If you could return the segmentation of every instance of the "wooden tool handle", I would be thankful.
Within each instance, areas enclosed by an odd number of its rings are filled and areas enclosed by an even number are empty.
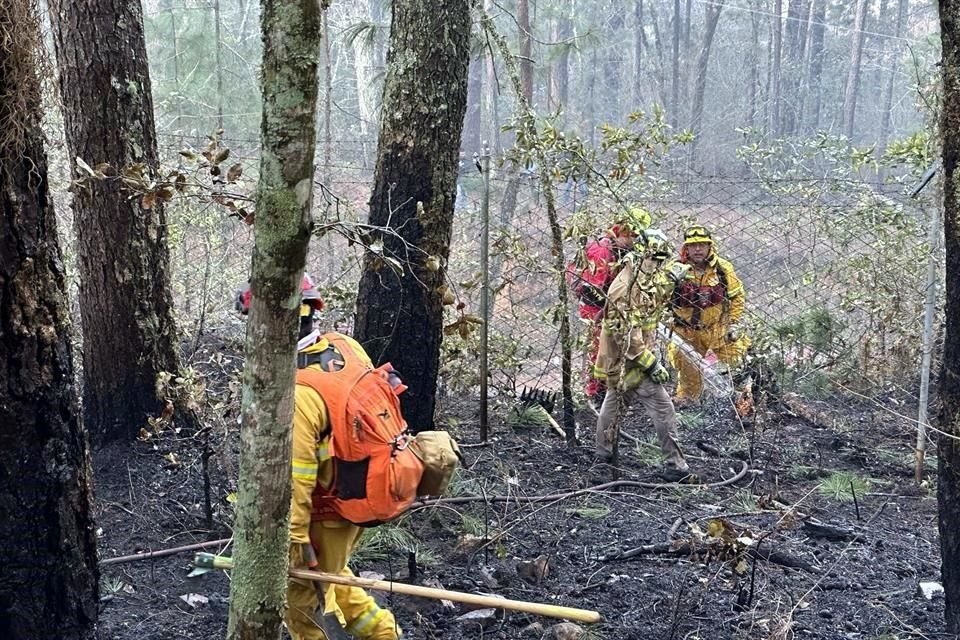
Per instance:
[[[467,593],[387,581],[340,575],[302,569],[289,569],[289,576],[313,581],[359,587],[431,599],[452,601],[484,607],[520,611],[533,614],[556,618],[562,618],[587,623],[595,623],[601,620],[600,614],[595,611],[562,606],[507,599],[484,595]],[[205,553],[197,553],[194,562],[197,567],[211,569],[232,569],[233,563],[232,558]]]
[[[599,612],[562,606],[507,599],[484,595],[467,593],[387,581],[362,578],[354,576],[345,576],[300,569],[291,569],[289,573],[292,576],[321,582],[359,587],[438,600],[446,600],[484,607],[512,610],[556,618],[562,618],[587,623],[595,623],[601,620]]]

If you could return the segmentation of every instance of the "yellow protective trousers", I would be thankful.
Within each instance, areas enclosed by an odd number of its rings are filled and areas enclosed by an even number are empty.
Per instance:
[[[727,323],[718,323],[711,326],[698,329],[680,326],[676,326],[672,329],[699,353],[704,356],[711,349],[720,361],[732,369],[740,364],[749,345],[749,340],[745,335],[732,342],[726,341]],[[668,357],[670,365],[678,371],[678,382],[675,394],[676,399],[700,401],[703,390],[703,381],[699,369],[683,355],[677,347],[671,343],[668,348]]]
[[[379,607],[374,599],[361,588],[338,585],[321,585],[324,595],[323,614],[334,614],[346,631],[356,638],[364,640],[397,640],[403,636],[391,611]],[[360,535],[361,529],[351,524],[342,522],[315,522],[311,524],[310,536],[318,561],[317,571],[353,576],[352,571],[345,565]],[[314,618],[320,603],[316,583],[300,579],[290,579],[288,586],[288,607],[286,621],[292,640],[326,640],[326,636]]]

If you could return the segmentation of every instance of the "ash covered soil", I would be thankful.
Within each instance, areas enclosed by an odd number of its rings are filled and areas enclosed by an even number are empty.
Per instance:
[[[935,491],[915,484],[910,466],[912,434],[908,408],[889,398],[858,406],[836,400],[799,399],[809,411],[804,419],[776,400],[760,401],[755,419],[740,421],[731,406],[713,405],[681,412],[680,439],[696,472],[714,486],[639,486],[664,483],[657,476],[658,456],[647,419],[635,408],[625,420],[619,470],[594,463],[589,447],[567,447],[549,427],[513,429],[495,421],[489,446],[465,446],[466,463],[450,492],[458,501],[417,508],[397,522],[369,531],[351,566],[356,573],[372,572],[394,580],[596,610],[604,621],[586,627],[585,639],[785,638],[844,639],[944,637],[942,593],[929,600],[920,593],[919,582],[940,580]],[[232,517],[231,495],[237,470],[239,344],[209,340],[191,361],[203,375],[210,400],[204,411],[206,431],[188,438],[166,429],[141,441],[116,445],[93,452],[101,559],[229,537]],[[168,557],[102,567],[100,637],[105,640],[213,639],[225,637],[230,578],[221,571],[190,579],[191,552]],[[409,639],[509,639],[553,637],[555,620],[515,612],[460,620],[467,608],[381,593],[380,602],[392,608]],[[476,399],[447,396],[441,412],[463,445],[478,441]],[[590,443],[595,418],[586,409],[578,414],[584,442]],[[204,496],[204,450],[206,449],[213,521],[208,523]],[[622,484],[563,496],[617,479]]]

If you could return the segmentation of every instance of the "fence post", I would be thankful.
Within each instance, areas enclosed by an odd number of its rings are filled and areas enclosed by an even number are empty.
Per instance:
[[[489,212],[490,190],[490,150],[485,140],[482,145],[480,160],[480,169],[482,176],[481,217],[480,258],[480,265],[482,277],[481,287],[480,312],[483,322],[481,326],[480,345],[480,441],[486,443],[488,436],[488,347],[490,314],[489,303]]]
[[[928,424],[928,407],[934,319],[936,311],[936,291],[937,287],[936,250],[939,246],[940,230],[939,206],[932,205],[929,222],[928,239],[929,256],[927,265],[926,292],[922,346],[921,378],[916,445],[915,450],[915,481],[922,482],[926,445],[926,432]]]

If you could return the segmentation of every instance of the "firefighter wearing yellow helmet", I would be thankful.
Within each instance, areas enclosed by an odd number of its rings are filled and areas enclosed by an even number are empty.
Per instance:
[[[718,256],[712,234],[705,226],[697,224],[686,229],[679,260],[690,267],[674,291],[671,301],[674,318],[674,331],[702,355],[712,351],[718,361],[730,368],[739,364],[749,345],[749,339],[740,332],[739,323],[744,313],[745,297],[743,286],[730,262]],[[678,370],[678,382],[675,397],[678,406],[699,402],[703,389],[702,377],[696,366],[685,358],[677,347],[671,344],[668,350],[668,356],[672,366]]]
[[[618,407],[622,402],[627,405],[638,403],[644,407],[654,426],[664,460],[661,476],[672,481],[696,482],[697,478],[692,474],[676,439],[677,418],[669,394],[664,386],[669,380],[670,375],[656,355],[656,327],[677,283],[682,280],[687,270],[687,266],[671,261],[672,249],[665,235],[657,229],[647,229],[642,236],[642,245],[623,261],[623,266],[609,289],[594,376],[608,384],[599,413],[596,435],[596,453],[601,460],[608,461],[612,458],[613,445],[619,438],[617,419]]]

